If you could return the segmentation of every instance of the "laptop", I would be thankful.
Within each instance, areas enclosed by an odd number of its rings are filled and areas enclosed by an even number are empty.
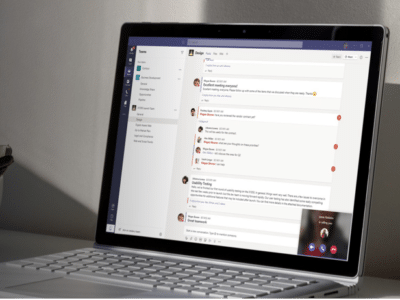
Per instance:
[[[365,250],[388,36],[388,29],[379,25],[284,25],[131,23],[122,25],[119,47],[95,243],[92,247],[0,264],[2,296],[35,297],[245,298],[324,297],[340,297],[356,293],[362,281]]]

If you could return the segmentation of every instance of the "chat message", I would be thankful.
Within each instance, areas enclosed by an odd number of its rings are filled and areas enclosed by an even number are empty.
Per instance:
[[[188,212],[186,221],[188,224],[192,224],[208,226],[219,226],[233,228],[238,228],[242,229],[274,232],[292,234],[299,234],[300,226],[299,222],[294,223],[273,221],[269,220],[253,219],[235,217],[231,217],[219,215],[201,214],[196,213]]]
[[[336,110],[340,109],[340,102],[342,94],[342,82],[307,81],[293,80],[286,80],[264,79],[203,77],[202,83],[200,103],[212,103],[236,105],[245,105],[300,108],[327,109]]]
[[[215,108],[200,108],[198,126],[203,128],[202,132],[197,132],[196,137],[201,137],[201,142],[194,145],[197,150],[193,157],[199,161],[191,167],[194,171],[274,178],[328,183],[332,181],[336,138],[338,122],[337,115],[325,113],[288,112],[282,111],[250,110]]]
[[[328,209],[329,205],[331,186],[303,184],[269,181],[231,178],[220,177],[202,176],[195,175],[190,182],[189,198],[192,203],[206,204],[193,200],[202,200],[207,201],[209,210],[214,210],[216,202],[221,201],[222,203],[233,202],[248,204],[268,205],[310,209]]]

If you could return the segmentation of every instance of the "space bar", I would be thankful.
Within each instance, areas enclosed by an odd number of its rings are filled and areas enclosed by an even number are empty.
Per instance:
[[[103,274],[74,272],[69,274],[70,279],[71,278],[93,279],[99,280],[110,283],[122,283],[134,286],[152,288],[158,286],[156,285],[161,285],[160,283],[132,278],[118,277],[118,278]]]

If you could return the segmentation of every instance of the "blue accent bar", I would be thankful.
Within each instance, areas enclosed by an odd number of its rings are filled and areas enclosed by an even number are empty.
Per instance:
[[[364,41],[328,41],[294,40],[265,40],[243,39],[221,39],[199,38],[183,38],[161,37],[129,37],[129,46],[156,46],[191,47],[205,47],[228,48],[244,48],[267,49],[291,49],[314,50],[355,51],[371,51],[372,42]]]

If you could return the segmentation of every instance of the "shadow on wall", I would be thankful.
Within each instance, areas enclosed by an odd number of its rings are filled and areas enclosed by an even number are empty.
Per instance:
[[[400,103],[399,99],[400,91],[400,85],[394,84],[385,84],[384,96],[383,99],[379,132],[376,165],[374,180],[371,212],[367,246],[365,271],[366,275],[396,279],[400,279],[400,242],[399,237],[400,219],[399,215],[400,207],[400,119],[399,113],[400,111]]]
[[[0,228],[5,229],[60,236],[81,239],[94,240],[97,219],[97,215],[49,183],[43,180],[16,162],[7,170],[4,179],[4,183],[3,198],[0,209]]]

